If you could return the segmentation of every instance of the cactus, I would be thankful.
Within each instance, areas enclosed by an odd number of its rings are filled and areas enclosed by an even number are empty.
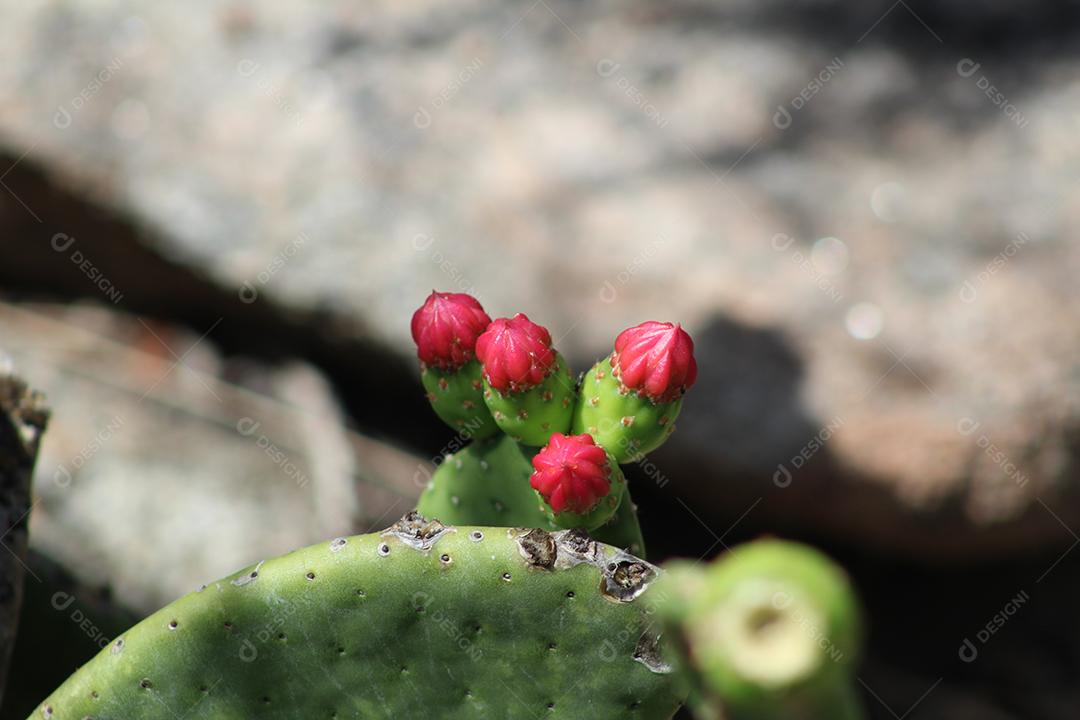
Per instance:
[[[524,444],[538,447],[544,445],[553,433],[569,430],[576,394],[575,387],[566,361],[553,349],[549,331],[532,322],[523,314],[519,313],[512,318],[495,319],[477,341],[476,352],[482,364],[484,388],[483,397],[496,423],[507,435]]]
[[[445,458],[433,474],[430,482],[418,500],[417,509],[421,514],[452,524],[535,527],[551,530],[557,529],[543,503],[530,485],[532,450],[528,452],[507,436],[501,435],[495,438],[475,441],[465,448]],[[645,547],[633,503],[627,491],[613,518],[591,533],[599,541],[645,558]]]
[[[483,400],[480,365],[475,358],[476,340],[490,323],[490,318],[475,298],[463,293],[441,293],[433,291],[412,317],[411,331],[421,363],[421,380],[433,409],[440,418],[460,434],[468,438],[481,439],[495,434],[499,431]]]
[[[71,677],[36,709],[34,720],[96,718],[340,718],[391,719],[434,716],[462,718],[670,718],[679,704],[646,609],[659,570],[639,559],[593,541],[579,531],[548,532],[485,527],[449,527],[411,513],[383,533],[340,538],[261,563],[209,585],[156,612],[119,637]]]
[[[660,600],[658,612],[668,639],[678,647],[680,676],[689,684],[696,716],[703,720],[860,720],[863,716],[853,685],[852,673],[860,648],[860,624],[858,604],[846,575],[820,552],[799,544],[775,540],[761,540],[737,548],[704,570],[688,562],[669,564],[662,584],[655,589]]]
[[[500,435],[494,438],[476,441],[454,454],[446,457],[432,475],[432,479],[418,500],[417,509],[420,513],[449,524],[536,527],[552,530],[556,529],[542,509],[535,493],[528,484],[532,468],[529,458],[509,436]]]
[[[529,461],[554,434],[566,434],[573,425],[575,435],[589,435],[614,461],[608,463],[612,484],[620,488],[626,483],[616,464],[635,460],[661,443],[673,431],[684,393],[697,379],[692,340],[677,324],[648,322],[626,330],[616,338],[614,354],[596,364],[583,380],[584,395],[580,400],[565,360],[553,348],[550,333],[521,313],[484,324],[488,317],[478,302],[467,295],[434,292],[414,315],[412,328],[422,365],[422,377],[436,411],[453,427],[474,440],[474,445],[446,458],[419,499],[418,510],[452,523],[534,526],[550,530],[560,525],[589,528],[598,539],[644,555],[644,543],[629,492],[605,494],[605,504],[583,512],[553,507],[542,494],[535,493],[520,480],[530,477]],[[474,356],[480,363],[482,398],[489,413],[466,414],[475,410],[476,371]],[[481,442],[490,436],[492,424],[506,435]],[[478,423],[481,430],[470,435],[467,430]]]
[[[587,434],[572,436],[554,433],[547,446],[534,456],[532,463],[534,470],[530,481],[531,485],[541,496],[551,513],[552,520],[557,526],[567,528],[581,527],[587,530],[594,530],[612,519],[624,497],[625,479],[615,460]]]
[[[616,339],[614,352],[594,365],[582,381],[580,400],[575,409],[572,430],[575,434],[589,433],[621,463],[630,462],[659,447],[674,430],[674,423],[681,409],[683,394],[695,383],[697,371],[692,339],[679,325],[649,321],[623,331]]]
[[[641,559],[644,548],[635,507],[618,463],[637,459],[664,441],[697,374],[692,340],[677,324],[647,322],[620,333],[611,356],[597,363],[583,380],[581,401],[547,331],[521,314],[493,321],[469,295],[433,292],[411,321],[425,386],[437,415],[473,442],[442,461],[413,511],[382,533],[339,538],[246,568],[171,604],[123,633],[42,703],[31,717],[49,720],[99,718],[367,718],[443,717],[473,720],[516,718],[669,719],[686,696],[699,720],[862,720],[851,678],[860,636],[857,602],[843,573],[808,546],[763,540],[726,555],[707,570],[677,561],[665,573]]]

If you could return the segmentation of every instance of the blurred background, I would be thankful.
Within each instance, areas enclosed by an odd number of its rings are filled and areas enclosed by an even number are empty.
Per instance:
[[[867,605],[870,643],[859,681],[873,718],[1075,718],[1080,707],[1080,536],[1080,245],[1080,24],[1076,2],[930,1],[507,2],[305,3],[0,0],[0,363],[46,394],[54,413],[35,472],[26,604],[2,717],[21,717],[109,637],[162,604],[236,568],[328,537],[383,527],[408,510],[451,437],[425,403],[407,321],[431,289],[474,293],[494,318],[522,311],[547,328],[578,371],[609,351],[617,331],[647,319],[681,321],[695,338],[701,373],[670,443],[629,473],[653,559],[710,557],[762,533],[807,540],[835,555],[850,571]]]

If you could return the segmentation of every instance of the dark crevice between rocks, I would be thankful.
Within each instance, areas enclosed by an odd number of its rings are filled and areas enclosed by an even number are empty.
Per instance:
[[[273,301],[271,288],[263,288],[255,302],[243,302],[240,287],[227,287],[199,273],[195,268],[161,254],[155,231],[76,192],[33,162],[0,153],[0,168],[10,168],[0,189],[0,296],[10,300],[70,301],[88,300],[116,310],[183,326],[199,337],[213,327],[207,336],[228,357],[248,356],[272,362],[298,358],[316,365],[331,381],[360,431],[421,451],[442,446],[447,433],[427,406],[413,359],[397,354],[360,327],[344,307],[299,312]],[[77,262],[84,258],[106,282],[95,282]]]
[[[18,630],[25,589],[29,515],[31,508],[31,479],[36,462],[40,440],[48,422],[49,412],[41,395],[31,390],[19,379],[0,373],[0,541],[5,552],[0,554],[0,696],[4,695],[6,677]]]
[[[71,571],[44,554],[30,550],[26,562],[35,579],[27,582],[20,629],[14,648],[7,692],[0,707],[0,718],[28,718],[41,701],[71,674],[103,648],[116,641],[119,634],[143,618],[140,614],[118,602],[107,587],[92,586],[80,582]]]

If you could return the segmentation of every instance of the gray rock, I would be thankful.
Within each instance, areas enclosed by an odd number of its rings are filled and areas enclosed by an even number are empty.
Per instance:
[[[0,129],[14,158],[25,151],[154,231],[155,251],[198,268],[221,286],[304,311],[334,310],[408,356],[408,316],[430,288],[473,290],[494,315],[523,310],[549,327],[580,367],[605,351],[618,329],[646,318],[682,319],[699,340],[703,374],[673,440],[657,458],[675,493],[716,527],[754,505],[751,521],[765,527],[797,525],[927,557],[1068,544],[1080,521],[1075,485],[1078,457],[1078,294],[1077,142],[1071,119],[1080,111],[1080,94],[1061,80],[1077,69],[1074,58],[1043,61],[1048,48],[1033,42],[1007,57],[981,38],[1017,19],[1003,3],[980,3],[981,27],[961,5],[804,3],[789,12],[773,4],[515,3],[382,6],[187,3],[180,7],[75,0],[41,7],[7,0],[0,35]],[[1062,36],[1052,7],[1024,9],[1024,27],[1045,24],[1047,44]],[[7,213],[46,214],[3,194]],[[66,228],[50,217],[42,241]]]
[[[15,366],[47,390],[54,413],[48,441],[43,445],[35,486],[35,511],[30,524],[32,547],[68,567],[83,583],[109,584],[119,604],[147,612],[241,567],[336,535],[347,535],[383,522],[410,506],[416,460],[345,429],[340,411],[323,377],[306,365],[273,369],[250,362],[224,361],[209,341],[165,324],[142,322],[93,307],[0,306],[0,351],[6,351]]]

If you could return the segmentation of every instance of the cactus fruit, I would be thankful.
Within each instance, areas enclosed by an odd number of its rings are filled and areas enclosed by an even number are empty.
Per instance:
[[[412,317],[411,331],[421,363],[421,379],[429,400],[437,415],[462,436],[478,439],[493,436],[499,430],[483,400],[480,365],[475,356],[476,341],[490,323],[490,318],[476,299],[464,293],[441,293],[433,291]]]
[[[614,352],[594,365],[583,380],[572,424],[572,432],[590,434],[622,463],[633,461],[660,446],[674,429],[674,423],[681,409],[683,394],[695,383],[697,372],[692,339],[679,325],[649,321],[623,331],[616,339]]]
[[[524,444],[538,447],[544,445],[553,433],[569,431],[576,395],[575,388],[567,363],[553,348],[549,332],[519,312],[512,318],[497,318],[477,340],[476,352],[483,369],[484,399],[496,423],[507,435]]]
[[[506,435],[475,441],[465,448],[445,458],[432,475],[431,481],[421,494],[416,507],[420,513],[448,524],[533,527],[549,530],[558,530],[544,505],[530,486],[530,479],[533,469],[530,459],[532,455]],[[635,509],[627,491],[613,518],[590,533],[599,541],[625,550],[640,557],[645,557],[645,548]]]
[[[557,432],[551,436],[548,444],[531,459],[534,471],[529,481],[551,511],[553,522],[560,527],[569,528],[579,527],[592,530],[608,522],[615,514],[624,497],[625,479],[615,460],[587,434],[567,436]]]
[[[858,720],[863,717],[851,676],[861,644],[858,602],[845,573],[819,552],[804,545],[776,540],[760,540],[735,549],[704,570],[687,562],[670,564],[662,585],[656,588],[660,602],[657,610],[667,635],[679,647],[679,672],[691,686],[696,715],[701,719],[722,717],[732,720]]]
[[[384,533],[340,538],[258,564],[179,599],[125,632],[72,676],[36,709],[32,719],[122,718],[126,720],[226,718],[379,718],[434,717],[481,719],[589,718],[658,720],[671,717],[679,703],[648,613],[658,569],[618,550],[594,542],[579,531],[556,532],[479,527],[448,527],[411,513]]]

